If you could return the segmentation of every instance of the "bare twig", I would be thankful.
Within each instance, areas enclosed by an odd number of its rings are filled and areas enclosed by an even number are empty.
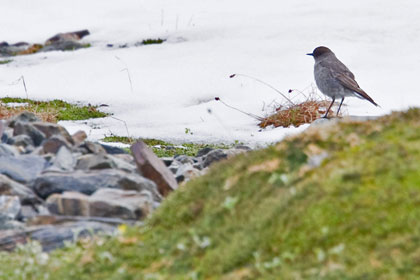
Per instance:
[[[121,72],[126,71],[127,73],[128,78],[130,85],[131,93],[133,93],[133,89],[131,77],[127,64],[120,58],[117,56],[115,56],[115,58],[123,63],[126,67],[121,70]]]
[[[226,106],[237,111],[249,116],[256,119],[260,121],[262,121],[264,118],[261,117],[244,111],[230,105],[221,100],[219,97],[215,97],[215,100],[220,102]]]
[[[238,73],[228,76],[231,78],[233,78],[237,76],[241,76],[246,77],[252,79],[269,87],[278,93],[290,103],[291,105],[295,105],[288,97],[271,85],[259,79],[248,75],[243,74],[239,74]]]

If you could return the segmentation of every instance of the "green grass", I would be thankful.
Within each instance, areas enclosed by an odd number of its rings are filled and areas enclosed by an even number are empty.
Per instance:
[[[412,109],[403,113],[395,113],[377,120],[364,123],[346,122],[327,128],[314,128],[263,150],[250,152],[213,165],[209,173],[189,182],[171,194],[142,228],[121,228],[118,236],[82,242],[51,253],[46,262],[36,245],[26,247],[13,254],[0,253],[0,279],[44,279],[47,274],[52,279],[222,279],[309,279],[336,280],[419,279],[420,265],[420,109]],[[318,168],[307,163],[316,155],[325,153],[329,155]]]
[[[0,60],[0,65],[5,64],[7,64],[13,61],[14,60],[7,59],[5,60]]]
[[[144,45],[157,44],[161,44],[167,40],[165,39],[160,39],[162,38],[154,39],[149,39],[151,38],[142,40],[142,44]]]
[[[208,147],[215,149],[228,149],[234,147],[234,145],[224,144],[207,144],[187,143],[183,143],[178,145],[160,140],[156,139],[140,139],[144,142],[149,146],[158,157],[172,157],[176,155],[180,155],[195,156],[199,150]],[[135,143],[138,139],[126,137],[111,135],[112,136],[107,136],[102,139],[103,142],[117,142],[127,144],[131,144]]]
[[[109,115],[96,109],[99,107],[90,105],[86,106],[80,106],[73,104],[71,104],[61,100],[43,101],[38,101],[29,99],[4,97],[5,98],[0,98],[0,100],[3,104],[12,103],[26,103],[29,105],[22,107],[12,107],[2,106],[3,115],[7,113],[12,114],[23,110],[32,112],[39,115],[43,119],[54,121],[67,120],[83,120],[93,118],[99,118],[108,116]]]

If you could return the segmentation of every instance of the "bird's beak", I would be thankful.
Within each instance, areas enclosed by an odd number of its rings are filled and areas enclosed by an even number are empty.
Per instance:
[[[313,56],[313,53],[308,53],[305,55]]]

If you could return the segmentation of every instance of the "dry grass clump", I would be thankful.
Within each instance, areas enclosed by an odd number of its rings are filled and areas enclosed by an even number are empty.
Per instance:
[[[5,105],[0,103],[0,119],[8,119],[16,115],[26,111],[34,113],[35,115],[43,121],[48,122],[56,123],[57,122],[58,110],[39,111],[36,107],[30,106],[9,107]]]
[[[286,127],[293,126],[297,127],[303,124],[311,123],[315,120],[323,116],[326,112],[326,107],[327,109],[331,101],[323,100],[306,100],[304,102],[286,107],[282,106],[278,107],[275,113],[264,118],[259,124],[260,128],[265,128],[268,126],[272,125],[275,127]],[[331,109],[328,116],[332,116],[335,114]]]

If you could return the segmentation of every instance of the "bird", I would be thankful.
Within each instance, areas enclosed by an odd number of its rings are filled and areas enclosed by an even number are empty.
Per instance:
[[[356,81],[354,75],[335,55],[330,49],[324,46],[319,46],[312,51],[314,52],[306,54],[313,57],[315,61],[314,70],[314,75],[317,86],[323,94],[332,98],[332,101],[323,118],[327,118],[329,111],[334,103],[336,98],[342,98],[337,112],[337,116],[339,112],[345,97],[356,97],[366,100],[376,106],[380,106],[363,90],[362,90]]]

